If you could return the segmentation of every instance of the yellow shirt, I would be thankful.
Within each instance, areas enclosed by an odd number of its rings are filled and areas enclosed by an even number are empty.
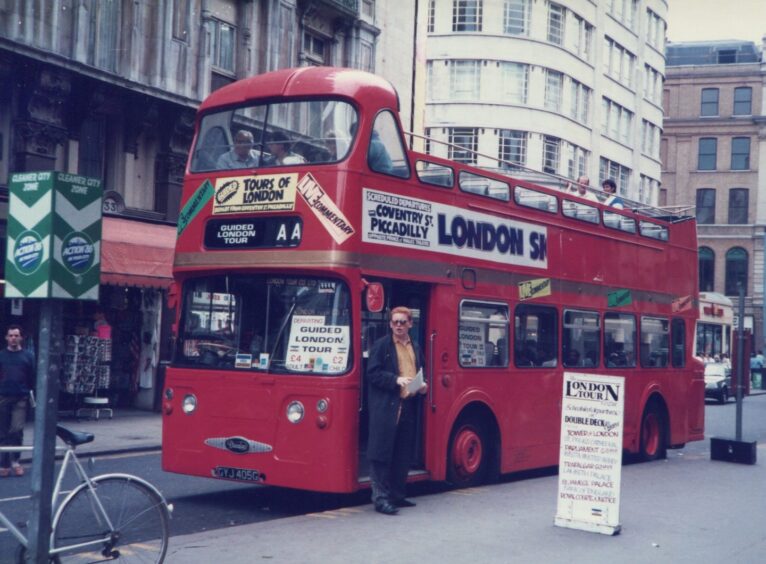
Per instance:
[[[405,343],[401,343],[395,340],[394,340],[397,356],[400,377],[405,377],[414,378],[417,372],[416,365],[415,355],[411,340],[409,340]]]

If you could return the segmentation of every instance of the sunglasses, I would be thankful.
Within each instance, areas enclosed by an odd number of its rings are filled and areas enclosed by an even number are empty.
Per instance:
[[[398,326],[402,326],[407,324],[408,322],[408,320],[396,319],[398,320],[392,320],[392,322],[391,323]]]

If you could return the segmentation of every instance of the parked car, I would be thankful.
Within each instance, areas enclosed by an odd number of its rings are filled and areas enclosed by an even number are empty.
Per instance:
[[[723,363],[709,363],[705,365],[704,379],[705,377],[705,397],[712,397],[717,399],[722,404],[727,402],[731,387],[731,368]]]

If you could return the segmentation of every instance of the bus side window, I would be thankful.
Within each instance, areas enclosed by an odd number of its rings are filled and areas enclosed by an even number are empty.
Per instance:
[[[370,139],[367,158],[370,169],[376,172],[387,174],[403,178],[409,178],[410,172],[406,152],[394,117],[388,110],[380,113],[376,119]]]

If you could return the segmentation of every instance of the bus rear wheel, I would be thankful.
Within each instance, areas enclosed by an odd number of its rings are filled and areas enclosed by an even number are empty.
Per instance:
[[[641,426],[640,447],[639,456],[642,461],[650,461],[665,458],[666,454],[666,438],[665,419],[661,410],[656,403],[651,403],[645,409],[642,418]]]
[[[457,423],[452,433],[448,457],[448,471],[447,475],[449,482],[458,487],[471,487],[483,483],[486,477],[489,455],[489,445],[485,428],[482,424],[474,420],[468,420]]]

